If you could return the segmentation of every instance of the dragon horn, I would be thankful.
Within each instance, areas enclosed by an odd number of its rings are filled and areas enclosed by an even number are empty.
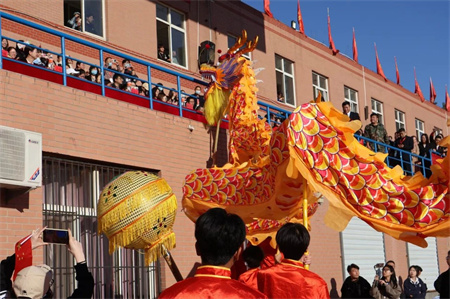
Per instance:
[[[243,54],[251,52],[255,49],[258,43],[259,38],[257,35],[254,40],[255,41],[250,41],[247,45],[247,47],[241,50],[237,53],[235,54]]]
[[[238,38],[237,42],[231,47],[230,48],[227,52],[230,54],[234,54],[234,50],[235,51],[240,48],[246,43],[247,39],[247,34],[246,30],[243,30],[242,32],[242,36]]]

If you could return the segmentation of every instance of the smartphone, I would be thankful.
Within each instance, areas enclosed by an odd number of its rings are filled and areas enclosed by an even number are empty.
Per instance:
[[[43,232],[43,240],[45,243],[64,244],[69,244],[69,235],[68,230],[60,229],[45,229]]]

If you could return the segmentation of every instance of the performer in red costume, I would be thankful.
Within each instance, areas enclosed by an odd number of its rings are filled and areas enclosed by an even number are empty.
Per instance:
[[[240,282],[231,279],[231,273],[230,269],[240,253],[240,247],[245,239],[245,224],[239,216],[233,214],[229,214],[224,210],[220,208],[214,208],[209,210],[198,218],[195,227],[196,248],[197,254],[201,257],[202,265],[197,270],[194,276],[179,282],[162,292],[159,299],[172,298],[193,298],[197,299],[206,298],[268,298],[263,294]]]
[[[279,249],[284,256],[284,258],[281,263],[269,268],[260,270],[257,275],[258,285],[258,289],[270,298],[303,298],[308,299],[313,298],[317,299],[330,298],[326,283],[321,277],[314,273],[305,269],[302,262],[300,262],[310,243],[310,235],[306,228],[301,224],[287,223],[277,232],[276,241]]]
[[[243,257],[249,269],[249,270],[243,273],[239,277],[239,281],[255,289],[258,289],[257,282],[257,273],[260,269],[261,263],[264,258],[264,254],[261,248],[257,246],[250,246],[245,249],[243,253]]]

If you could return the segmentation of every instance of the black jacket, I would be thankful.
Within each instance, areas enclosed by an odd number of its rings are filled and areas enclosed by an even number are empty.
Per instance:
[[[419,278],[418,279],[418,283],[415,284],[411,282],[412,281],[408,278],[407,278],[404,283],[404,293],[406,298],[422,298],[424,299],[426,295],[427,287],[425,283]]]
[[[372,298],[369,293],[371,288],[371,286],[368,282],[367,280],[360,276],[357,281],[353,282],[351,278],[352,277],[347,277],[342,286],[341,290],[342,298]]]

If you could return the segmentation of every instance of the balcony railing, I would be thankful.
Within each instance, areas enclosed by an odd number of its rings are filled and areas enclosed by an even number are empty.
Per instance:
[[[29,27],[51,36],[59,39],[59,52],[52,51],[36,46],[32,47],[51,54],[61,56],[62,60],[62,71],[60,72],[0,56],[0,68],[16,72],[79,89],[146,107],[150,109],[157,110],[188,118],[205,123],[206,121],[202,114],[184,107],[181,100],[182,96],[193,96],[181,91],[193,85],[207,86],[206,82],[184,74],[117,51],[82,39],[6,13],[0,11],[0,38],[17,43],[25,44],[24,42],[4,35],[4,29],[2,25],[5,20]],[[126,59],[140,66],[140,71],[145,70],[144,75],[140,72],[139,81],[149,84],[149,95],[145,97],[105,85],[105,72],[117,74],[130,79],[136,79],[136,77],[104,67],[104,59],[109,56],[114,56],[122,59]],[[411,175],[416,171],[420,171],[425,175],[429,175],[432,153],[425,157],[402,150],[361,136],[355,135],[363,144],[372,143],[376,153],[381,146],[386,153],[400,153],[396,156],[388,156],[386,162],[389,167],[400,165],[407,175]],[[171,76],[176,83],[174,88],[164,86],[164,90],[171,90],[179,95],[178,106],[153,99],[151,87],[158,87],[158,80],[153,75],[156,71],[166,76]],[[81,79],[67,74],[65,68],[67,59],[71,59],[100,69],[102,78],[101,83]],[[267,118],[269,124],[278,123],[289,116],[291,112],[258,100],[260,108],[260,116]],[[74,44],[91,50],[98,54],[97,61],[85,61],[76,57],[70,57],[67,52],[68,43],[73,48]],[[226,120],[223,126],[227,127]],[[45,43],[42,39],[39,43]],[[275,121],[271,120],[274,115]],[[440,155],[434,151],[433,154]]]

